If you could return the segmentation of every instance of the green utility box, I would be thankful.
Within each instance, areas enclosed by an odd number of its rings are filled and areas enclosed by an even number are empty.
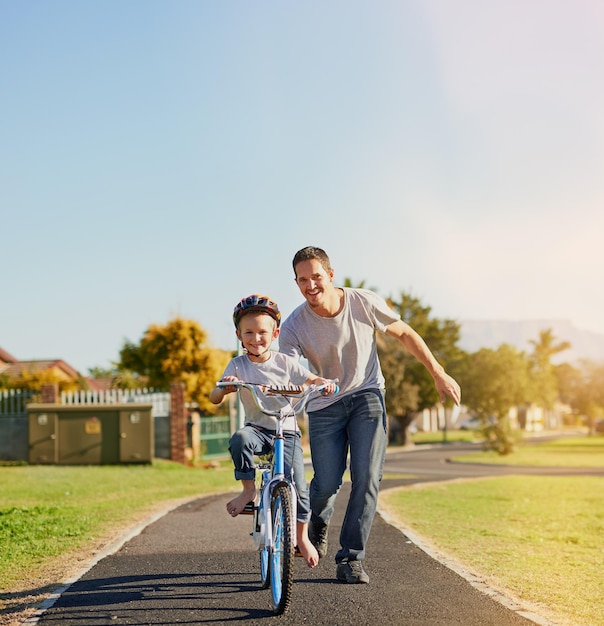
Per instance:
[[[34,464],[88,465],[133,463],[151,463],[153,458],[154,440],[152,410],[152,404],[128,404],[65,405],[57,404],[28,404],[29,424],[29,463]]]

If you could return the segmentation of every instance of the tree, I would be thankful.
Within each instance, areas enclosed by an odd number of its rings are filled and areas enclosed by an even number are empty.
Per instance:
[[[425,367],[406,350],[399,341],[381,333],[378,337],[378,349],[380,361],[386,382],[386,407],[388,414],[396,419],[400,427],[398,439],[400,443],[407,443],[407,429],[417,412],[435,405],[440,401],[432,377]],[[390,298],[389,305],[400,314],[402,320],[410,325],[424,340],[441,365],[453,374],[464,353],[456,346],[460,336],[460,326],[452,320],[431,318],[431,307],[422,305],[418,299],[403,292],[398,302]]]
[[[581,360],[579,367],[564,363],[555,368],[555,374],[558,381],[560,400],[571,406],[575,414],[586,419],[592,434],[594,423],[596,418],[604,416],[604,363],[598,363],[588,360]]]
[[[563,363],[555,367],[554,372],[556,377],[560,401],[570,406],[575,412],[578,408],[578,399],[580,387],[582,383],[582,373],[580,369],[568,363]]]
[[[138,345],[126,342],[120,353],[119,370],[128,370],[144,377],[152,388],[167,389],[172,382],[181,381],[185,383],[187,401],[196,403],[202,412],[214,413],[217,407],[208,401],[208,396],[232,355],[228,352],[212,348],[207,345],[207,334],[198,323],[192,320],[187,320],[177,316],[172,319],[164,326],[155,324],[149,326]]]
[[[552,357],[572,347],[568,341],[556,342],[552,329],[541,330],[538,339],[529,341],[533,346],[533,351],[530,357],[531,387],[531,395],[534,402],[550,412],[559,396],[558,383],[554,366],[551,361]]]
[[[71,379],[67,380],[55,371],[51,369],[39,370],[27,369],[23,367],[18,376],[6,377],[2,384],[8,388],[40,391],[43,385],[57,383],[59,391],[75,391],[85,383],[81,377],[76,380]]]
[[[498,452],[503,455],[513,452],[516,440],[509,421],[510,409],[526,402],[529,385],[529,361],[524,353],[507,344],[503,344],[495,350],[484,348],[475,353],[468,355],[464,362],[464,385],[463,390],[464,404],[482,420],[483,426],[482,431],[485,438],[485,446]]]
[[[377,288],[372,286],[367,286],[365,280],[360,281],[354,285],[353,280],[348,277],[344,278],[343,287],[347,288],[366,289],[377,293]]]
[[[111,388],[120,389],[143,389],[149,387],[149,381],[144,375],[140,375],[133,371],[121,367],[120,363],[112,362],[112,368],[93,367],[88,369],[89,377],[93,379],[110,379],[111,383]]]
[[[419,386],[411,383],[405,379],[407,369],[406,365],[409,355],[399,341],[384,334],[378,334],[376,338],[381,368],[385,379],[386,395],[386,408],[387,414],[395,419],[398,426],[394,433],[394,440],[403,445],[407,443],[407,430],[412,421],[420,403],[419,392]]]

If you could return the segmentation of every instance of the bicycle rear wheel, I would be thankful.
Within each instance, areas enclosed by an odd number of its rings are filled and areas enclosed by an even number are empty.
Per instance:
[[[281,614],[286,611],[291,601],[293,586],[293,574],[295,551],[293,541],[295,520],[293,519],[289,487],[285,484],[280,484],[275,487],[272,496],[272,507],[273,547],[269,556],[270,572],[270,580],[273,610],[275,614]]]

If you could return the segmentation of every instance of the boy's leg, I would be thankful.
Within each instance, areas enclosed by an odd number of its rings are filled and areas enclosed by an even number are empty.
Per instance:
[[[297,520],[297,525],[296,527],[298,548],[308,566],[313,568],[319,563],[319,555],[315,547],[310,540],[308,534],[308,524]]]
[[[229,448],[235,469],[235,478],[242,481],[242,492],[235,498],[229,501],[226,506],[228,513],[233,517],[238,516],[249,502],[253,502],[256,496],[254,460],[254,455],[263,451],[267,444],[267,436],[260,430],[249,426],[245,426],[232,435],[229,444]]]
[[[285,455],[284,462],[286,475],[293,476],[297,497],[296,536],[298,549],[309,567],[315,567],[319,560],[319,555],[315,547],[308,538],[308,523],[310,516],[309,494],[305,474],[303,453],[299,433],[287,432],[285,436]]]
[[[284,450],[284,468],[286,476],[293,480],[297,496],[296,508],[297,516],[297,521],[308,523],[310,516],[310,502],[308,488],[305,473],[304,461],[300,433],[288,432],[285,433]]]
[[[256,491],[255,480],[241,480],[243,490],[239,495],[228,502],[226,506],[227,512],[233,517],[235,517],[243,511],[247,504],[251,502],[253,503],[256,497]]]

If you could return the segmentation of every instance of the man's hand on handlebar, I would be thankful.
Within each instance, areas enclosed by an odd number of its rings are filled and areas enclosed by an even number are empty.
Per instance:
[[[337,393],[338,389],[338,385],[337,385],[336,381],[328,379],[322,378],[316,378],[312,383],[318,386],[326,385],[321,391],[321,395],[328,395],[332,394]]]

